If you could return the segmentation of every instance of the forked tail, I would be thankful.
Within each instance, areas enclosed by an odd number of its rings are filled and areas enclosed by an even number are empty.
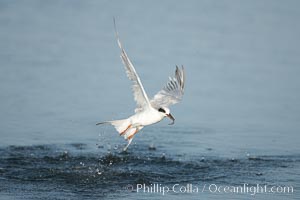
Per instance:
[[[110,124],[114,126],[117,131],[121,134],[125,131],[123,130],[126,130],[130,124],[130,123],[129,119],[122,119],[124,120],[119,120],[109,121],[97,123],[96,125],[106,124]]]
[[[106,124],[110,124],[114,126],[115,128],[119,133],[122,136],[128,141],[128,143],[124,149],[122,150],[126,151],[128,147],[131,143],[135,134],[140,130],[144,127],[143,126],[139,126],[139,127],[134,126],[130,123],[130,119],[124,119],[122,120],[118,120],[102,122],[95,124],[97,125]]]

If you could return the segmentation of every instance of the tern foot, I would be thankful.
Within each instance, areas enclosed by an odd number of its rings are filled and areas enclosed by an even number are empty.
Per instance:
[[[128,140],[128,143],[123,150],[125,152],[126,152],[133,139],[134,138],[132,138]]]

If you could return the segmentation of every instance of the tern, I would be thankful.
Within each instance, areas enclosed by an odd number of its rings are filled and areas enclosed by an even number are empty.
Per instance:
[[[170,110],[168,107],[181,101],[184,93],[185,75],[184,67],[178,68],[180,67],[176,66],[175,75],[173,78],[169,77],[169,80],[165,86],[151,99],[149,99],[147,94],[145,91],[141,81],[135,69],[121,43],[119,37],[116,26],[115,19],[114,20],[114,25],[115,33],[118,45],[121,51],[121,59],[125,67],[126,72],[128,77],[132,82],[132,87],[134,98],[136,102],[137,106],[135,110],[135,114],[125,119],[109,121],[100,122],[95,125],[108,124],[113,125],[120,135],[124,137],[128,142],[128,143],[123,150],[126,151],[132,141],[134,136],[145,126],[151,125],[159,122],[166,117],[170,118],[173,122],[168,125],[173,125],[176,119],[171,115]]]

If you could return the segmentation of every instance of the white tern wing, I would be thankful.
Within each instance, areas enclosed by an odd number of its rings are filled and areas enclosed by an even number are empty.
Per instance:
[[[159,91],[150,102],[153,107],[159,109],[157,108],[164,107],[168,107],[181,101],[182,97],[184,93],[185,73],[183,65],[181,69],[176,66],[175,77],[171,78],[172,77],[169,77],[169,81],[162,90]]]
[[[120,56],[125,67],[126,72],[128,77],[132,82],[133,83],[132,87],[134,96],[134,98],[137,104],[137,109],[136,107],[135,112],[137,112],[143,110],[145,107],[150,106],[150,103],[147,95],[145,91],[138,75],[135,69],[127,55],[120,41],[116,27],[115,18],[114,20],[114,24],[115,32],[118,44],[121,50],[121,56]]]

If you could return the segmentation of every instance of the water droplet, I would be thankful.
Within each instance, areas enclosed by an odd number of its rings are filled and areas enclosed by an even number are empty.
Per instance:
[[[154,144],[150,144],[148,148],[150,150],[154,150],[152,151],[156,150],[156,146],[155,148]]]
[[[111,148],[111,145],[109,144],[107,144],[107,148],[110,152]]]

